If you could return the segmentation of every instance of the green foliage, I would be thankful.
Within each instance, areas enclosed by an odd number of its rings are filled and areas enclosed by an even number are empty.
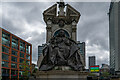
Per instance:
[[[37,73],[35,72],[39,69],[35,68],[33,72],[33,73]]]
[[[95,76],[97,75],[93,73],[89,73],[88,76]]]
[[[0,80],[2,79],[2,76],[0,76]]]
[[[103,72],[101,76],[104,77],[109,77],[111,75],[107,72]]]
[[[23,76],[24,80],[28,80],[29,74],[28,68],[29,70],[30,68],[26,62],[27,61],[24,61],[22,67],[24,69]]]

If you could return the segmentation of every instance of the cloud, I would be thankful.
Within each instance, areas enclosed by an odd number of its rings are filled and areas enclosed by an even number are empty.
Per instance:
[[[96,2],[76,2],[78,3],[72,2],[65,2],[68,3],[81,13],[81,17],[77,28],[77,40],[82,42],[86,42],[86,64],[88,68],[88,56],[92,56],[95,55],[97,64],[101,65],[103,63],[109,63],[109,41],[109,36],[108,32],[109,28],[108,21],[108,15],[107,15],[109,8],[109,3],[105,2],[98,3]],[[2,13],[4,13],[2,16],[2,27],[16,35],[29,42],[33,45],[33,57],[32,59],[34,63],[36,63],[38,56],[38,45],[40,45],[46,42],[46,25],[43,19],[43,11],[45,10],[54,4],[53,2],[3,2],[2,5]]]
[[[52,2],[61,1],[59,0],[16,0],[18,1],[14,0],[3,0],[3,2]],[[111,0],[63,0],[66,2],[111,2]],[[118,1],[120,0],[116,0],[114,1]]]
[[[88,56],[96,56],[96,64],[100,65],[104,63],[109,64],[109,17],[107,13],[109,12],[109,3],[104,3],[106,2],[100,3],[94,2],[96,3],[70,3],[71,5],[81,13],[80,21],[78,23],[77,35],[78,41],[85,42],[86,44],[86,66],[88,69]]]
[[[0,26],[2,26],[2,3],[0,1]]]
[[[42,9],[38,9],[40,8],[46,7],[43,4],[43,7],[38,3],[3,3],[2,8],[2,12],[4,13],[2,19],[2,27],[7,30],[18,36],[23,39],[29,42],[33,45],[33,53],[32,51],[33,55],[32,54],[33,58],[33,62],[36,62],[38,57],[37,58],[38,54],[37,49],[38,45],[40,45],[44,43],[45,43],[46,27],[46,26],[42,18]],[[49,3],[44,3],[47,4]],[[35,6],[32,6],[33,5]],[[30,16],[27,16],[28,15]]]

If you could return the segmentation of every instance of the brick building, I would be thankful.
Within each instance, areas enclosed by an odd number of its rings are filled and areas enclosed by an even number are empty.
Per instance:
[[[32,45],[24,40],[7,31],[1,28],[0,29],[0,63],[3,65],[0,65],[0,75],[1,75],[3,80],[7,79],[20,78],[22,77],[22,74],[25,69],[21,66],[24,65],[23,62],[26,62],[26,65],[29,67],[31,67],[32,61]],[[29,71],[30,74],[31,72],[31,68],[29,68],[25,70],[27,70]]]

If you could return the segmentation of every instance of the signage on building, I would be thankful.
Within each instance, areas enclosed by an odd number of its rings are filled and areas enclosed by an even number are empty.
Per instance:
[[[95,65],[97,66],[90,66],[90,71],[93,72],[99,72],[99,65]]]

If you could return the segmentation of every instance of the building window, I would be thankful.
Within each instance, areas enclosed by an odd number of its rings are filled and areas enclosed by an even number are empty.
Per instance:
[[[14,37],[12,37],[12,48],[17,49],[18,49],[18,39]]]
[[[29,65],[30,65],[30,61],[26,60],[26,64]]]
[[[4,61],[2,61],[2,67],[8,67],[8,62]]]
[[[16,62],[17,62],[17,57],[11,56],[11,61]]]
[[[26,45],[26,53],[29,54],[30,54],[30,47],[32,46]]]
[[[10,34],[3,32],[2,33],[2,44],[8,46],[10,46]]]
[[[44,47],[45,46],[39,46],[39,53],[42,53],[42,51]]]
[[[2,52],[9,53],[9,48],[2,46]]]
[[[24,58],[24,53],[21,53],[20,51],[20,57],[23,58]]]
[[[12,50],[12,55],[18,56],[17,55],[18,52],[14,50]]]
[[[30,70],[30,66],[28,66],[27,65],[26,70]]]
[[[9,69],[6,69],[2,68],[2,76],[9,76]]]
[[[19,77],[21,78],[23,74],[23,71],[19,71]]]
[[[17,68],[17,64],[13,63],[11,63],[11,68]]]
[[[2,53],[2,59],[4,60],[8,60],[9,59],[9,55]]]
[[[11,70],[11,78],[17,78],[18,76],[18,71],[16,70]]]
[[[24,61],[25,60],[20,58],[20,63],[23,63]]]
[[[19,68],[22,69],[24,69],[23,65],[19,64]]]
[[[26,59],[29,59],[30,61],[30,56],[28,55],[26,55]]]
[[[21,41],[20,42],[20,51],[26,52],[25,51],[25,43]]]

